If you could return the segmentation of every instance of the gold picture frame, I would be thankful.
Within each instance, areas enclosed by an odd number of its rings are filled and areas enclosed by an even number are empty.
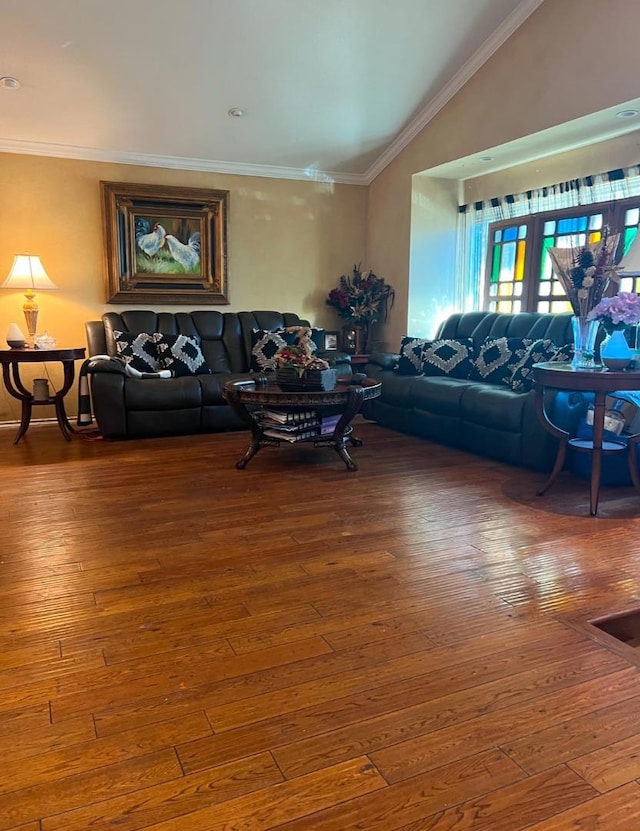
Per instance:
[[[222,305],[229,304],[227,244],[229,200],[229,191],[101,181],[107,303],[122,304]]]

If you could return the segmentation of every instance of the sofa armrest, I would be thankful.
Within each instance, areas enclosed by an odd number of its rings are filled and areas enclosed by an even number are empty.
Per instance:
[[[97,356],[92,358],[87,359],[87,364],[88,372],[92,374],[99,373],[112,373],[124,376],[127,374],[124,363],[119,360],[113,360],[106,356]]]
[[[390,370],[395,368],[397,365],[400,357],[397,353],[375,352],[369,356],[368,363],[373,364],[382,368]]]
[[[107,367],[108,362],[101,362],[100,369],[96,372],[90,372],[91,394],[93,409],[93,414],[100,430],[105,437],[112,438],[127,438],[127,416],[125,400],[125,387],[126,377],[124,372],[120,373]]]
[[[345,375],[351,373],[351,357],[348,353],[333,350],[329,351],[317,351],[317,357],[327,361],[332,368],[336,368],[339,374]]]

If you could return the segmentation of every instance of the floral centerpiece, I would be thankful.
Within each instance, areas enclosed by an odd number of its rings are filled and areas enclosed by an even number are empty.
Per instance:
[[[335,388],[337,372],[330,367],[327,361],[314,355],[315,345],[312,340],[312,332],[310,328],[302,326],[287,327],[286,331],[297,335],[297,344],[283,346],[275,352],[276,380],[283,389],[295,390],[306,389],[329,390]]]
[[[382,278],[370,271],[361,271],[359,264],[354,266],[350,276],[341,275],[338,287],[331,290],[326,301],[327,305],[333,307],[342,318],[356,325],[366,325],[374,322],[380,318],[386,320],[389,310],[393,305],[395,293],[393,288]]]
[[[619,234],[611,234],[605,225],[600,241],[593,243],[588,243],[583,246],[567,248],[548,248],[554,274],[562,286],[574,312],[572,323],[574,339],[574,357],[571,365],[575,368],[590,368],[594,366],[595,344],[598,325],[588,315],[600,302],[605,292],[612,282],[619,282],[619,277],[615,269],[613,261],[619,238]]]

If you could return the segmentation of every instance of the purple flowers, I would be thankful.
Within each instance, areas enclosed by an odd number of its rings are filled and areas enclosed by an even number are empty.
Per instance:
[[[599,320],[607,332],[624,329],[630,326],[634,326],[640,323],[640,295],[629,292],[621,292],[614,296],[603,298],[588,314],[588,320]]]

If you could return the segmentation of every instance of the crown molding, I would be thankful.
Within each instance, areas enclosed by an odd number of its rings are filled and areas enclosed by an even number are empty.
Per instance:
[[[365,184],[369,185],[421,131],[500,47],[545,0],[523,0],[454,76],[392,142],[364,174]]]
[[[462,87],[534,11],[541,5],[544,0],[523,0],[482,46],[428,104],[391,143],[365,173],[359,174],[275,166],[259,165],[203,159],[143,154],[133,152],[14,140],[0,138],[0,152],[122,164],[247,176],[304,181],[314,181],[324,185],[342,184],[362,186],[368,186],[384,169],[424,128]]]
[[[314,181],[325,185],[346,184],[366,186],[367,182],[364,174],[350,174],[337,172],[274,166],[258,165],[202,159],[144,154],[122,151],[114,151],[75,146],[21,141],[0,138],[0,152],[102,162],[196,171],[303,181]]]

